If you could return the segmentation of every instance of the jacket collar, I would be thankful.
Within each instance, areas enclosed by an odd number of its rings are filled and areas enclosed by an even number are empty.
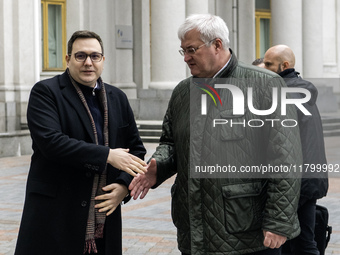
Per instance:
[[[215,78],[222,78],[229,77],[233,71],[234,71],[238,64],[238,60],[236,56],[232,51],[230,48],[229,50],[231,54],[231,58],[228,64]]]
[[[299,73],[294,70],[296,69],[292,68],[288,68],[290,69],[287,69],[279,73],[279,75],[283,78],[289,78],[298,77],[298,75]]]

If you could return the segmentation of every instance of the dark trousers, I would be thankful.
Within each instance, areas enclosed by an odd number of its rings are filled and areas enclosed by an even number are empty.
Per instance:
[[[281,248],[277,249],[268,249],[261,251],[256,252],[247,254],[248,255],[281,255]],[[189,255],[191,254],[182,253],[182,255]]]
[[[300,224],[301,232],[299,236],[285,243],[284,245],[282,254],[285,255],[319,255],[319,251],[318,251],[316,243],[314,240],[315,216],[316,206],[316,199],[308,200],[301,196],[299,203],[299,207],[297,212]]]

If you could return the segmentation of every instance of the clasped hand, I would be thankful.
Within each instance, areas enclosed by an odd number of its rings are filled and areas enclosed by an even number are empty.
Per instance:
[[[113,213],[118,206],[128,193],[128,189],[125,185],[116,183],[112,183],[112,184],[106,186],[102,188],[102,190],[108,193],[95,197],[96,202],[97,201],[104,200],[104,201],[95,205],[95,209],[99,209],[99,212],[107,212],[105,216],[108,216]]]

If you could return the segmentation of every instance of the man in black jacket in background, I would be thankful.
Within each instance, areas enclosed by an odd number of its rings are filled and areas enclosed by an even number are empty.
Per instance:
[[[265,68],[279,74],[285,81],[288,87],[302,88],[309,90],[311,94],[311,98],[308,102],[303,104],[306,109],[312,114],[307,116],[299,110],[297,111],[300,130],[300,134],[303,153],[303,165],[302,170],[303,172],[301,186],[301,194],[299,202],[298,214],[301,230],[301,234],[290,242],[291,254],[297,254],[302,255],[307,254],[320,255],[314,240],[315,216],[316,200],[326,196],[328,188],[328,176],[327,172],[323,173],[312,173],[307,170],[327,163],[325,153],[323,133],[321,118],[316,103],[318,92],[316,88],[312,83],[301,78],[294,68],[295,64],[295,57],[293,52],[287,45],[277,45],[272,47],[265,53],[264,60]],[[302,98],[305,96],[300,93],[293,93],[292,98]],[[289,243],[287,241],[286,248]]]

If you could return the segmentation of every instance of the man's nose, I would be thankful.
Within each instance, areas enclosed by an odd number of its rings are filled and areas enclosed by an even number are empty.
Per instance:
[[[85,60],[84,63],[84,65],[92,65],[92,61],[89,55],[88,55]]]
[[[189,54],[185,53],[184,56],[184,61],[187,62],[193,57]]]

